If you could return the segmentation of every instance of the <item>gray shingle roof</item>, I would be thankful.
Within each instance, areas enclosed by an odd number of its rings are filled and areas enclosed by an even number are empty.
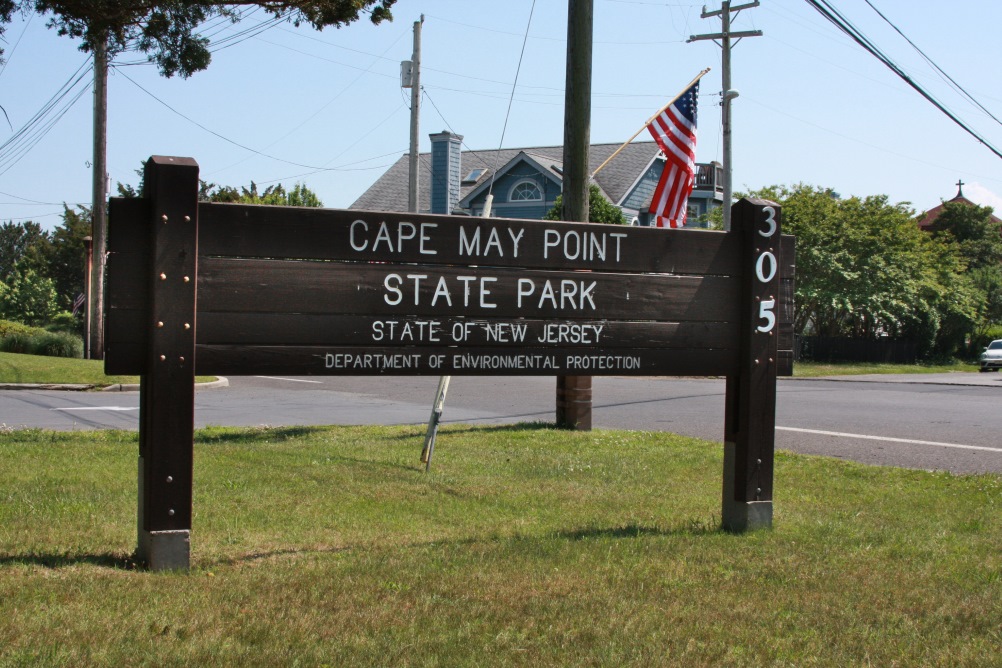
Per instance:
[[[612,202],[619,203],[658,154],[659,149],[653,141],[631,143],[595,176],[594,181]],[[488,168],[487,172],[476,183],[460,185],[460,200],[523,151],[541,163],[549,161],[548,167],[562,167],[563,146],[527,147],[496,150],[461,151],[461,173],[464,177],[474,168]],[[351,205],[351,209],[378,211],[406,211],[408,200],[408,157],[406,153]],[[430,153],[420,153],[419,158],[419,211],[430,211]],[[619,148],[620,144],[592,144],[589,151],[590,171],[594,170]]]

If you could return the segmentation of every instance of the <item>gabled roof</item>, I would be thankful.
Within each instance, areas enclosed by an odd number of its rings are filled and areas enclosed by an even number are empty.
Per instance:
[[[528,163],[531,167],[548,176],[558,184],[562,183],[562,174],[563,170],[562,163],[549,158],[545,155],[528,153],[522,149],[514,157],[498,170],[494,180],[498,180],[521,163]],[[460,206],[467,208],[472,200],[491,187],[490,171],[488,171],[467,194],[459,200]]]
[[[463,177],[475,168],[486,168],[487,172],[474,183],[461,183],[459,197],[461,201],[473,191],[489,181],[492,172],[502,169],[522,153],[546,168],[549,173],[559,175],[552,167],[562,167],[563,146],[505,149],[465,150],[460,153]],[[619,204],[660,151],[654,141],[630,143],[592,179],[611,202]],[[351,205],[351,209],[382,211],[406,211],[408,199],[408,156],[405,154]],[[430,153],[420,153],[419,158],[419,211],[430,211]],[[619,148],[620,144],[592,144],[589,151],[589,167],[592,172]]]
[[[960,203],[972,206],[979,206],[965,197],[962,192],[962,184],[958,184],[958,194],[953,198],[934,207],[926,212],[918,221],[918,226],[922,229],[926,229],[930,227],[941,214],[948,203]],[[1002,223],[1002,220],[993,215],[990,217],[994,223]]]

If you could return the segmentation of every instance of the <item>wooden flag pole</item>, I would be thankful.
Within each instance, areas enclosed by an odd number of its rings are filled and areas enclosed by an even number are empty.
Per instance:
[[[709,73],[711,68],[706,68],[684,87],[681,92],[674,97],[650,117],[638,131],[625,142],[597,168],[591,174],[592,178],[625,148],[629,144],[647,128],[654,119],[658,117],[661,113],[677,100],[692,86],[708,73]]]

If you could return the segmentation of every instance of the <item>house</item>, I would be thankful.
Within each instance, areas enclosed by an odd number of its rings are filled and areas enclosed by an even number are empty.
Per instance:
[[[943,211],[947,203],[961,203],[976,207],[978,205],[965,197],[962,191],[963,182],[958,179],[958,192],[956,196],[950,200],[942,203],[925,212],[918,220],[917,224],[921,229],[928,230]],[[993,224],[1002,224],[1002,220],[993,215],[991,218]]]
[[[419,155],[419,212],[482,216],[488,194],[492,196],[491,216],[526,219],[542,219],[553,206],[562,189],[563,146],[481,150],[463,150],[462,136],[445,131],[430,135],[432,151]],[[656,143],[650,142],[631,142],[591,179],[607,199],[619,207],[634,225],[648,225],[650,201],[665,164]],[[351,209],[381,211],[407,211],[410,158],[406,153],[351,205]],[[696,183],[689,201],[689,227],[698,226],[697,218],[722,205],[722,166],[715,162],[697,165]],[[588,152],[592,172],[617,151],[619,144],[593,144]]]

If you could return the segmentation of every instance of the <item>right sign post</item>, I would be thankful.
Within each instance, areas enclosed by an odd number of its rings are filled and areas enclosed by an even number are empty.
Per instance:
[[[741,531],[772,527],[777,368],[790,361],[780,359],[778,341],[782,335],[778,310],[793,301],[782,299],[781,265],[784,260],[781,244],[781,214],[779,205],[765,200],[743,199],[733,207],[731,229],[742,237],[744,263],[739,324],[739,363],[736,373],[728,375],[726,383],[725,436],[722,512],[722,526],[729,531]]]

